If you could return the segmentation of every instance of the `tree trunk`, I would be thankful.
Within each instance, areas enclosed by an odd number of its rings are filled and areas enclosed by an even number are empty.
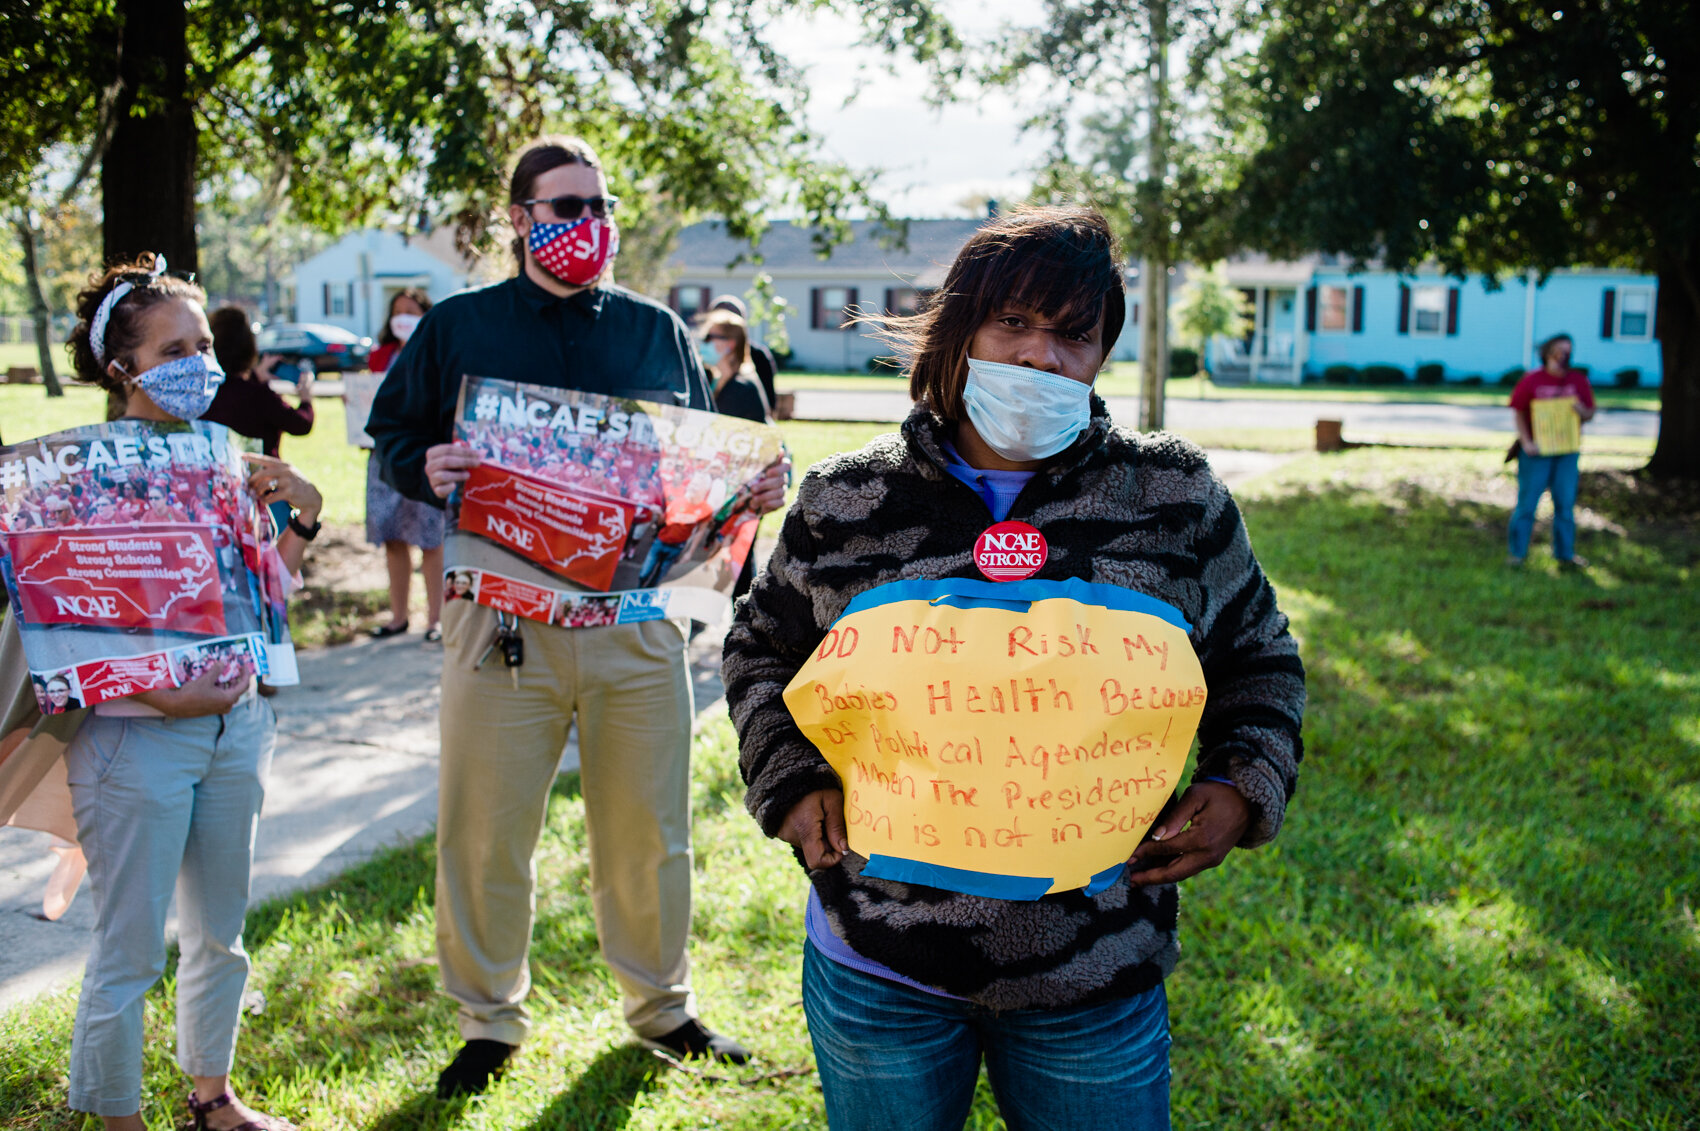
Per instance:
[[[1156,431],[1164,428],[1166,383],[1169,366],[1168,329],[1168,307],[1170,252],[1146,256],[1141,268],[1142,296],[1141,340],[1142,389],[1140,423],[1141,431]],[[1150,6],[1151,22],[1149,46],[1152,71],[1148,181],[1155,189],[1149,198],[1157,203],[1147,221],[1157,230],[1156,245],[1165,248],[1172,246],[1168,233],[1169,217],[1167,187],[1168,52],[1168,0],[1156,0]]]
[[[1656,323],[1661,343],[1662,376],[1659,436],[1648,471],[1656,476],[1700,481],[1700,241],[1693,241],[1659,268]]]
[[[165,254],[172,269],[196,271],[195,190],[197,131],[188,89],[189,60],[184,0],[118,0],[122,26],[119,69],[124,86],[118,124],[102,162],[103,254],[106,263],[132,259],[145,250]]]
[[[1141,267],[1141,394],[1139,427],[1141,431],[1158,431],[1164,428],[1168,345],[1167,325],[1168,317],[1168,262],[1151,256],[1143,261]]]
[[[23,251],[25,280],[31,307],[40,368],[47,395],[51,397],[63,396],[63,389],[57,377],[53,361],[50,310],[40,283],[37,235],[30,216],[24,215],[15,219],[15,226]]]

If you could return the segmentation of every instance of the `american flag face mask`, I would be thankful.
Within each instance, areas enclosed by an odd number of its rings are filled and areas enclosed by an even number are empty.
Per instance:
[[[588,286],[601,276],[610,260],[617,254],[619,243],[617,228],[612,220],[590,216],[582,216],[577,220],[565,223],[533,222],[527,236],[527,245],[536,261],[552,276],[571,286]]]

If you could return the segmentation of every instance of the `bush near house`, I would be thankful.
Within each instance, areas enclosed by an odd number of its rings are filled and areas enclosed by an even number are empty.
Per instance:
[[[1397,385],[1405,383],[1407,379],[1405,371],[1399,367],[1387,365],[1369,365],[1362,370],[1359,380],[1361,384],[1374,386]]]
[[[1417,366],[1415,372],[1415,383],[1419,385],[1439,385],[1444,381],[1445,373],[1445,366],[1441,363],[1425,363]]]
[[[1182,378],[1195,376],[1199,373],[1200,361],[1199,351],[1187,348],[1173,348],[1170,352],[1169,376]]]
[[[1480,375],[1468,375],[1459,379],[1455,384],[1471,387],[1480,387],[1484,385],[1484,378]]]
[[[1503,372],[1498,379],[1497,384],[1502,387],[1514,387],[1526,372],[1520,367],[1514,367]]]
[[[1619,370],[1614,376],[1614,383],[1616,387],[1624,389],[1633,389],[1639,387],[1641,374],[1639,368],[1629,367]]]
[[[1322,378],[1325,384],[1342,385],[1357,383],[1359,373],[1356,367],[1344,364],[1328,365],[1323,371]]]

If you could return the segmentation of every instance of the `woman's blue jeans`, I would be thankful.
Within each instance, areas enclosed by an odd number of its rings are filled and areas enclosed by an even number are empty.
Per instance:
[[[804,960],[803,999],[831,1131],[961,1131],[977,1084],[982,1055],[1003,1116],[1011,1131],[1046,1128],[1066,1131],[1169,1131],[1169,1033],[1165,989],[1160,985],[1139,996],[1073,1009],[994,1012],[969,1002],[930,994],[838,964],[807,943]]]
[[[1579,472],[1579,453],[1554,456],[1533,456],[1518,452],[1518,499],[1509,524],[1509,554],[1517,558],[1524,558],[1529,550],[1537,508],[1542,494],[1550,490],[1554,506],[1553,531],[1553,554],[1560,561],[1569,561],[1574,557],[1575,537],[1574,507],[1578,492]]]

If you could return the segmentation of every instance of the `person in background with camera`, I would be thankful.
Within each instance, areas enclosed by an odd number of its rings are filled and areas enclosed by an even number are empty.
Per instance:
[[[227,377],[203,419],[225,425],[241,435],[261,440],[264,455],[279,457],[282,434],[305,436],[311,432],[315,419],[312,396],[314,376],[311,366],[305,360],[284,362],[275,355],[260,356],[249,313],[234,305],[218,308],[210,316],[216,358]],[[293,407],[270,386],[273,379],[294,379],[300,402]]]
[[[366,538],[369,545],[383,545],[389,581],[390,620],[370,630],[370,635],[380,640],[407,632],[412,569],[411,547],[419,547],[427,607],[425,643],[441,642],[440,618],[443,600],[443,559],[444,522],[442,509],[404,496],[384,480],[376,450],[368,458],[366,482]],[[374,375],[387,372],[432,304],[428,295],[418,288],[407,288],[393,294],[378,344],[369,355],[368,366]]]

